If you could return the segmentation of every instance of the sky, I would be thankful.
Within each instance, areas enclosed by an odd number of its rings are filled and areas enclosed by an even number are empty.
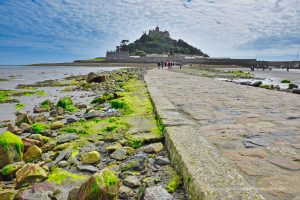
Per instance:
[[[121,40],[126,39],[132,42],[140,37],[143,32],[159,26],[161,30],[168,30],[174,39],[182,39],[213,57],[248,58],[256,58],[260,60],[297,60],[297,52],[300,48],[300,0],[171,0],[45,0],[0,0],[0,64],[20,64],[62,62],[105,56],[107,50],[114,50]]]

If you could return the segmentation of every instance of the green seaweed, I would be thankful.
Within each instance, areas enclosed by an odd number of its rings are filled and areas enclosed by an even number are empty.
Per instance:
[[[6,165],[6,166],[2,168],[2,175],[6,176],[13,173],[17,171],[17,168],[12,164],[8,164],[10,165]]]
[[[292,82],[289,80],[282,80],[281,83],[286,83],[287,84]]]
[[[50,126],[46,124],[37,122],[33,124],[32,124],[31,128],[33,129],[34,133],[38,134],[44,131],[45,130],[51,129],[50,128]]]
[[[266,84],[262,84],[258,87],[266,89],[271,89],[271,86]]]
[[[104,93],[103,95],[94,99],[91,103],[94,104],[99,103],[101,104],[113,99],[116,98],[116,94],[108,93]]]
[[[48,109],[49,110],[51,106],[51,101],[48,99],[44,101],[40,104],[42,108]]]
[[[176,174],[176,175],[172,177],[171,181],[168,183],[166,188],[169,193],[171,193],[175,192],[182,183],[180,176]]]
[[[16,110],[19,110],[25,107],[25,104],[23,103],[17,103],[15,106]]]
[[[65,97],[61,98],[57,103],[56,106],[59,107],[60,107],[66,110],[67,111],[71,112],[75,112],[77,109],[73,104],[73,102],[71,98],[69,97]]]
[[[22,141],[19,137],[8,131],[5,131],[0,137],[0,146],[2,146],[4,150],[8,151],[10,146],[14,146],[16,149],[20,158],[24,157],[23,156],[23,150],[24,146]]]
[[[48,181],[53,182],[54,182],[58,185],[61,185],[66,182],[69,183],[77,182],[79,180],[83,180],[87,178],[88,177],[80,175],[74,174],[73,174],[63,169],[59,168],[55,168],[52,172],[48,178]]]

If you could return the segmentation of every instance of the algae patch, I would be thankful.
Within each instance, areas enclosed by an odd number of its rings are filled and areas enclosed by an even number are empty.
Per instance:
[[[22,158],[23,154],[23,150],[24,146],[22,141],[19,137],[8,131],[5,131],[0,137],[0,146],[2,146],[4,150],[8,151],[10,147],[10,146],[14,146],[16,149],[20,158]]]
[[[63,169],[59,168],[55,168],[50,175],[47,181],[54,182],[58,185],[62,185],[64,183],[71,183],[83,180],[84,180],[88,177],[84,176],[75,174],[73,174]]]

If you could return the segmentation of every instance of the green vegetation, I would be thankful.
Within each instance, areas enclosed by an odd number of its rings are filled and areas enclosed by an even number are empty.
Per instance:
[[[45,130],[51,129],[50,128],[50,126],[46,124],[37,122],[33,124],[32,124],[31,128],[33,129],[34,133],[39,134]]]
[[[105,61],[107,59],[104,57],[96,57],[98,58],[93,58],[89,60],[91,61]]]
[[[231,70],[229,71],[223,71],[223,72],[231,75],[233,79],[234,78],[254,78],[254,75],[249,72],[246,72],[238,70]],[[222,72],[221,69],[220,72]]]
[[[160,33],[154,34],[148,34],[144,33],[139,39],[134,42],[127,45],[128,41],[122,40],[121,45],[117,47],[117,50],[128,51],[132,55],[144,56],[146,54],[161,54],[167,52],[171,54],[177,53],[182,54],[190,54],[203,56],[208,57],[208,55],[203,53],[202,51],[192,46],[180,39],[179,40],[175,40],[166,35],[161,32]]]
[[[73,102],[71,98],[69,97],[64,97],[60,99],[56,105],[58,107],[60,107],[66,110],[66,111],[73,112],[77,110],[77,109],[73,104]]]
[[[14,97],[23,96],[24,96],[28,97],[34,95],[44,96],[46,95],[45,91],[31,91],[13,90],[0,90],[0,103],[4,103],[19,102],[19,100]]]
[[[289,80],[282,80],[281,83],[287,83],[287,84],[292,82]]]
[[[51,105],[51,101],[47,99],[47,100],[44,101],[40,104],[42,108],[44,108],[50,110]]]
[[[9,80],[0,78],[0,82],[4,82]]]
[[[262,84],[261,86],[260,84],[260,88],[269,89],[271,89],[271,86],[266,84]]]
[[[15,106],[16,110],[19,110],[25,107],[25,104],[23,103],[17,103]]]
[[[126,104],[124,103],[125,102],[119,99],[115,99],[110,102],[111,103],[111,107],[117,109],[124,109],[126,106]]]
[[[172,176],[172,180],[168,183],[166,188],[169,193],[172,193],[176,191],[177,189],[182,183],[180,176],[176,174],[173,178]]]
[[[23,150],[24,146],[22,141],[19,137],[8,131],[5,131],[0,137],[0,146],[2,146],[4,150],[8,151],[10,147],[10,146],[14,146],[16,149],[20,158],[24,157],[23,156]]]
[[[116,98],[116,94],[109,93],[105,93],[101,96],[96,98],[91,102],[92,104],[99,103],[101,104],[113,99]]]
[[[15,164],[8,164],[10,165],[6,165],[6,166],[2,168],[2,175],[6,176],[13,173],[17,171],[17,168],[13,165]]]
[[[98,184],[102,186],[104,185],[108,187],[110,186],[114,186],[118,184],[118,179],[114,172],[111,171],[107,169],[103,169],[99,177],[98,175],[96,179]]]
[[[104,132],[112,132],[116,133],[121,131],[124,132],[128,130],[130,126],[128,123],[121,118],[113,117],[111,117],[107,119],[102,119],[84,120],[77,122],[75,122],[64,127],[61,131],[65,133],[75,133],[81,135],[89,135],[98,134]]]
[[[86,176],[76,175],[78,174],[73,174],[63,169],[59,168],[55,168],[52,172],[47,181],[54,182],[58,185],[61,185],[66,182],[68,183],[72,183],[77,181],[79,180],[83,180],[87,178]]]

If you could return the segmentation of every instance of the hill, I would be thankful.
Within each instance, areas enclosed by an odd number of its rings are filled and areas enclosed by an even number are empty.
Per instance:
[[[157,26],[155,30],[150,30],[148,34],[145,31],[144,33],[139,39],[132,43],[128,44],[129,40],[124,40],[122,41],[120,46],[117,46],[117,51],[129,51],[130,55],[134,55],[143,56],[147,54],[164,54],[162,53],[174,54],[176,53],[181,54],[198,55],[200,56],[209,57],[208,55],[204,53],[199,49],[190,45],[181,39],[177,40],[171,38],[169,32],[167,31],[160,31],[158,27]]]

